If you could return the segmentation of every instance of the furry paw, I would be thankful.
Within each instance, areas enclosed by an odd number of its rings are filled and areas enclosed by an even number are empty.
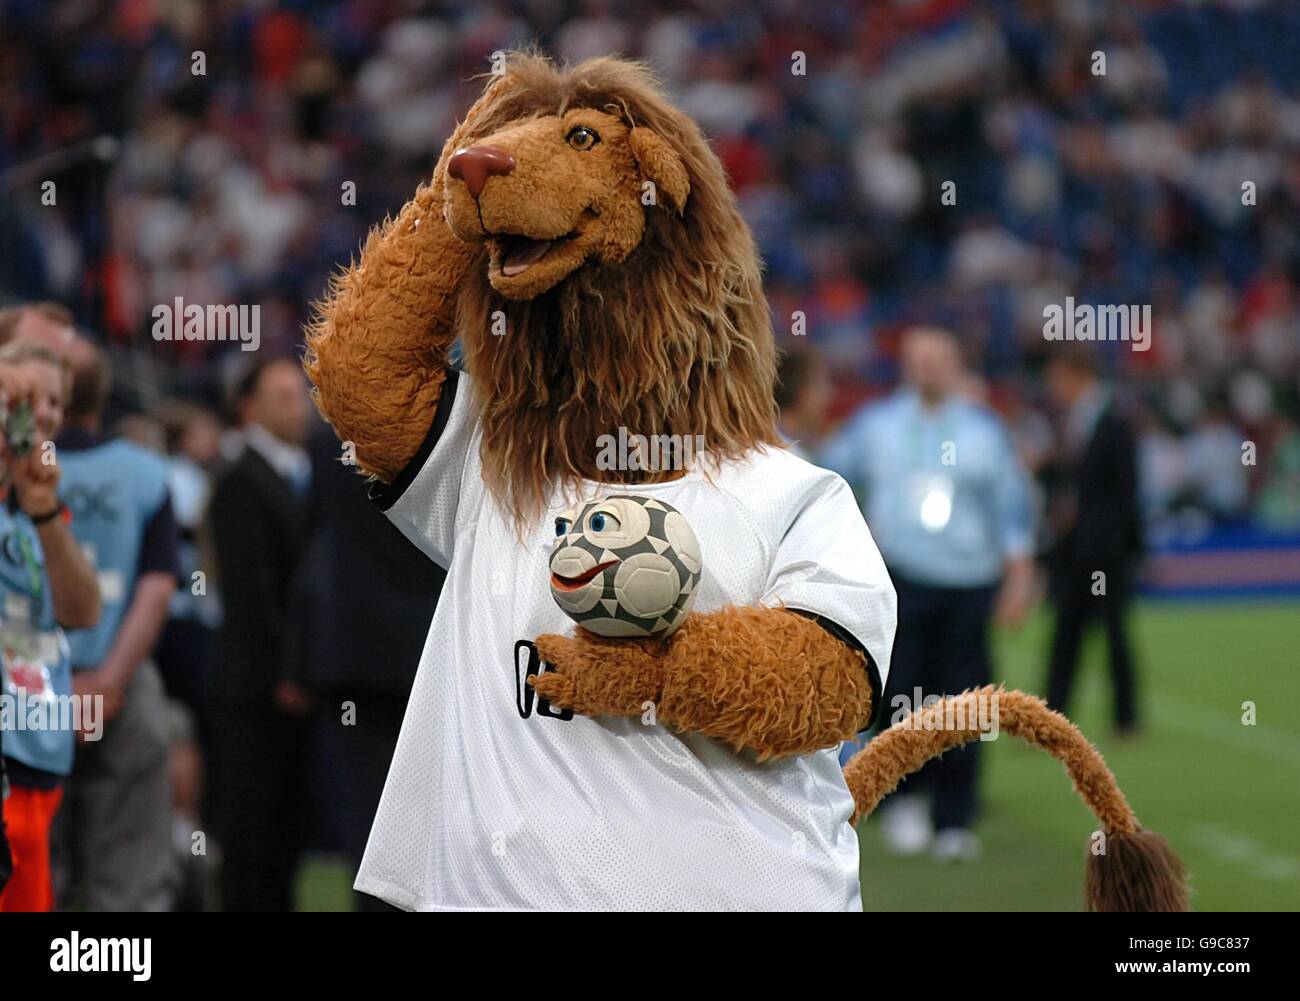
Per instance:
[[[655,640],[609,639],[597,636],[579,627],[573,637],[550,634],[538,637],[535,642],[540,658],[548,664],[546,672],[528,679],[528,683],[553,706],[589,716],[607,715],[624,716],[642,715],[647,702],[658,703],[663,683],[663,643]]]

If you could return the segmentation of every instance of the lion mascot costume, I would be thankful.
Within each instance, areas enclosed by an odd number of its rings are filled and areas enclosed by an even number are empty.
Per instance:
[[[861,909],[856,822],[924,761],[985,733],[974,710],[955,728],[942,715],[965,700],[998,697],[1000,728],[1057,756],[1101,824],[1104,848],[1088,858],[1087,905],[1094,910],[1183,909],[1184,871],[1163,840],[1140,826],[1099,754],[1068,721],[1026,694],[985,688],[927,707],[878,736],[842,772],[835,749],[873,719],[884,691],[896,620],[895,591],[847,484],[781,447],[773,398],[776,349],[755,246],[716,157],[693,120],[671,106],[641,65],[601,58],[567,70],[536,54],[514,54],[447,141],[430,183],[368,238],[358,261],[335,278],[308,332],[305,364],[319,408],[373,482],[371,496],[412,542],[448,571],[356,887],[404,909]],[[682,511],[698,535],[704,566],[692,610],[672,635],[609,639],[570,624],[553,601],[546,574],[554,537],[574,529],[555,512],[611,494],[637,494],[645,508]],[[700,437],[708,452],[688,468],[612,470],[597,460],[597,440],[616,433]],[[629,529],[611,515],[582,528],[627,542]]]

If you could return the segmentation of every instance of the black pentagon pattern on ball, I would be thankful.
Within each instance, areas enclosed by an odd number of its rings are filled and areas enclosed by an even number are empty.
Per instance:
[[[662,617],[648,618],[637,616],[625,609],[617,599],[614,587],[618,566],[611,567],[602,574],[603,595],[592,608],[585,612],[569,613],[571,618],[578,623],[598,619],[613,619],[634,624],[648,635],[675,624],[690,596],[698,585],[700,573],[687,569],[669,540],[665,522],[668,515],[677,511],[665,502],[632,495],[611,495],[584,505],[575,522],[575,526],[583,526],[589,512],[607,500],[620,499],[632,501],[645,509],[650,517],[650,527],[646,536],[634,544],[615,548],[603,547],[587,538],[585,534],[568,544],[589,551],[599,563],[604,553],[612,553],[622,561],[639,553],[657,553],[669,562],[677,572],[680,581],[684,582],[672,607]]]

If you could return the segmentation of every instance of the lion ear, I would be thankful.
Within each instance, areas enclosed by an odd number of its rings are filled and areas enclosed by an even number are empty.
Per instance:
[[[681,160],[664,139],[648,128],[638,127],[631,129],[629,143],[643,176],[654,184],[657,191],[661,193],[668,206],[679,214],[683,214],[690,189],[689,177]]]

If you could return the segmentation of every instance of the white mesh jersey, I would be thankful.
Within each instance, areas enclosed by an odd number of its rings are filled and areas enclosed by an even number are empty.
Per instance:
[[[533,701],[523,680],[537,635],[573,630],[549,591],[550,519],[523,543],[481,480],[478,427],[466,377],[449,381],[429,441],[404,475],[376,497],[411,541],[448,570],[356,887],[404,909],[860,909],[857,836],[848,821],[854,808],[833,749],[760,764],[713,740],[628,718],[574,716]],[[706,476],[701,464],[675,482],[602,489],[662,498],[686,515],[701,542],[704,570],[695,612],[735,605],[784,605],[817,614],[857,640],[874,661],[873,685],[885,679],[896,621],[895,590],[845,481],[780,449],[766,449]],[[584,496],[595,497],[602,488],[592,482]]]

